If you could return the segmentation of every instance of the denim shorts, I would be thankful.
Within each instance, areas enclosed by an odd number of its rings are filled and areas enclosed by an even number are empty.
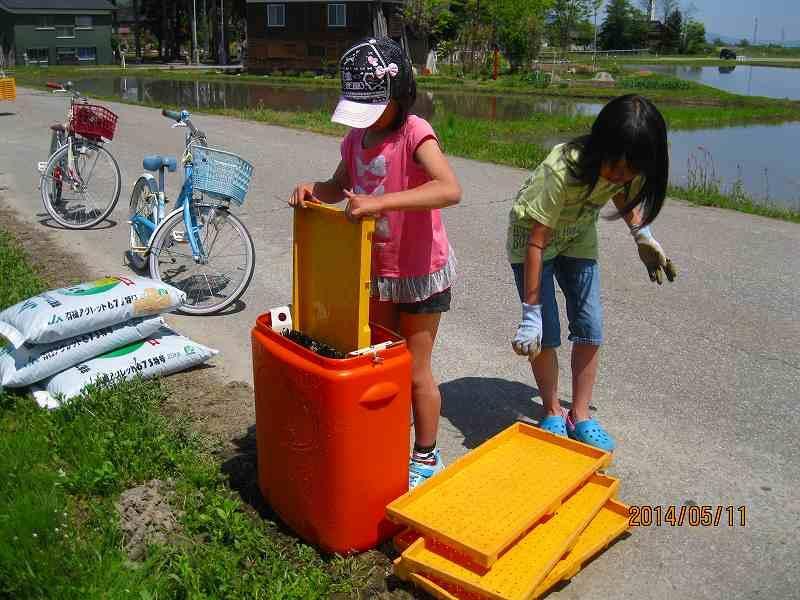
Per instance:
[[[542,306],[542,347],[554,348],[561,345],[561,332],[558,308],[556,300],[554,276],[565,296],[570,335],[568,339],[574,343],[601,346],[603,339],[603,317],[600,294],[599,268],[596,260],[559,256],[543,263],[540,299]],[[521,302],[524,301],[524,263],[511,264]]]

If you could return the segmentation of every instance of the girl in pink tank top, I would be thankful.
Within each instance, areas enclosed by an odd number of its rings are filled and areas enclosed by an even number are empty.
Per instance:
[[[340,60],[342,96],[331,120],[353,127],[341,143],[341,160],[332,178],[325,181],[297,185],[289,200],[290,205],[302,208],[308,202],[334,203],[347,200],[346,214],[355,221],[368,216],[376,219],[373,247],[370,320],[401,334],[405,338],[412,357],[412,399],[414,410],[415,444],[410,461],[409,486],[413,487],[444,468],[436,442],[442,398],[431,370],[431,355],[441,315],[449,309],[456,264],[439,209],[458,204],[462,189],[440,148],[434,131],[428,122],[409,113],[416,98],[416,85],[411,65],[404,50],[390,38],[364,40],[350,48]]]

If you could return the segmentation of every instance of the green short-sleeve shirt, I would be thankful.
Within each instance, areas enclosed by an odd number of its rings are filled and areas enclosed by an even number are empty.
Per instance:
[[[638,194],[643,184],[643,178],[639,175],[629,184],[616,184],[601,178],[587,198],[587,187],[574,179],[570,174],[564,153],[565,145],[561,144],[554,147],[546,159],[534,170],[517,194],[510,212],[507,240],[507,254],[511,263],[524,263],[528,238],[534,220],[554,230],[552,240],[545,250],[543,258],[549,260],[559,255],[579,258],[598,259],[598,241],[596,225],[600,210],[606,203],[620,192],[626,192],[631,199]]]

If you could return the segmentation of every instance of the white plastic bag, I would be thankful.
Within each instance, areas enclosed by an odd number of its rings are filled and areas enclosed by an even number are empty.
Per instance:
[[[0,387],[24,387],[40,381],[75,365],[116,349],[147,338],[156,334],[165,324],[161,316],[135,319],[123,324],[112,327],[107,327],[63,341],[46,344],[26,344],[15,350],[11,344],[3,342],[4,338],[0,337]]]
[[[137,317],[152,316],[171,311],[179,307],[185,300],[185,293],[160,281],[139,277],[108,277],[98,280],[40,294],[0,312],[0,334],[17,349],[27,342],[38,344],[60,341],[121,323]]]
[[[39,405],[45,408],[56,408],[59,404],[59,398],[68,399],[79,395],[84,388],[91,383],[109,380],[117,381],[131,379],[138,375],[147,378],[166,375],[188,369],[204,362],[219,352],[194,342],[163,327],[157,335],[146,340],[133,343],[72,367],[40,383],[34,391],[34,397]]]

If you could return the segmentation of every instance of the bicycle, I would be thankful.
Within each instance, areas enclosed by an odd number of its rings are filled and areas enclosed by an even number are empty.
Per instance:
[[[104,221],[116,206],[121,188],[121,176],[119,167],[114,157],[104,146],[113,139],[118,116],[103,106],[91,104],[68,82],[64,84],[50,83],[46,85],[57,93],[66,93],[71,95],[65,123],[52,125],[49,161],[39,163],[38,167],[41,174],[40,189],[45,209],[54,221],[67,229],[88,229]]]
[[[151,278],[163,281],[186,292],[187,299],[180,311],[189,314],[210,314],[220,312],[238,300],[248,287],[254,273],[255,257],[254,243],[244,224],[230,211],[231,204],[243,205],[253,171],[252,164],[234,154],[208,146],[206,135],[193,125],[189,111],[162,110],[162,115],[176,122],[171,127],[186,127],[185,148],[181,162],[184,170],[184,181],[173,210],[166,214],[167,197],[165,190],[166,172],[176,172],[178,162],[176,157],[156,155],[146,156],[143,161],[145,171],[134,184],[130,202],[130,249],[124,253],[128,264],[137,271],[148,270]],[[157,181],[151,173],[159,173]]]

